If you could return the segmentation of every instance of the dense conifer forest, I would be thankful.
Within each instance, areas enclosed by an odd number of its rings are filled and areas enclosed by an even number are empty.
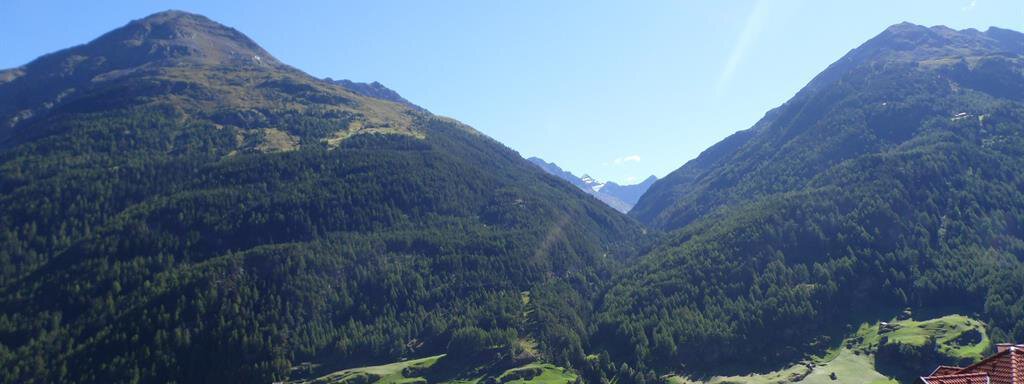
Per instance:
[[[470,329],[485,333],[488,340],[507,340],[520,332],[536,336],[540,350],[553,354],[580,349],[590,323],[584,310],[617,265],[636,254],[641,226],[560,180],[547,175],[504,146],[459,123],[398,104],[363,97],[278,64],[265,52],[255,64],[250,57],[221,57],[206,46],[248,46],[247,39],[200,16],[171,12],[140,20],[84,46],[45,57],[22,68],[24,81],[45,76],[48,64],[95,54],[77,72],[127,71],[131,74],[74,91],[67,101],[6,128],[6,148],[0,156],[0,364],[6,382],[266,382],[287,376],[290,366],[309,361],[332,361],[341,366],[396,360],[408,356],[442,353]],[[126,37],[146,41],[159,56],[119,63],[117,53],[100,49]],[[210,40],[198,48],[176,38],[192,32]],[[17,79],[0,85],[0,94],[25,91]],[[523,292],[532,296],[533,319],[523,319]]]

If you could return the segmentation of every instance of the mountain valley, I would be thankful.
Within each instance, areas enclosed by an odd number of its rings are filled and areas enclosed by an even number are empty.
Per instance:
[[[129,23],[84,44],[48,54],[0,75],[0,383],[198,382],[377,383],[910,383],[940,364],[966,366],[994,352],[995,344],[1024,340],[1024,34],[994,27],[984,31],[896,24],[849,52],[750,128],[732,134],[661,179],[652,176],[637,185],[603,183],[521,154],[464,123],[432,113],[381,84],[317,78],[280,61],[241,32],[194,13],[167,10]]]

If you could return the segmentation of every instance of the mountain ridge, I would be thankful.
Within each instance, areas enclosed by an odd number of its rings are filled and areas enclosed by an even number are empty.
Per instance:
[[[845,77],[860,76],[856,71],[870,67],[875,60],[888,60],[889,66],[899,66],[907,70],[924,65],[931,65],[957,76],[966,85],[980,81],[996,81],[991,78],[976,78],[978,71],[972,72],[971,67],[981,63],[991,66],[1000,66],[999,73],[986,74],[986,76],[1012,76],[1012,67],[1018,65],[1024,52],[1024,34],[992,27],[986,34],[973,29],[958,31],[942,26],[926,27],[904,22],[890,27],[861,46],[850,51],[815,77],[789,100],[768,112],[750,128],[736,133],[710,148],[692,161],[692,165],[681,167],[663,179],[678,178],[688,180],[696,175],[682,176],[688,173],[702,173],[709,169],[701,164],[718,162],[730,156],[743,155],[742,149],[753,137],[762,136],[774,126],[788,124],[795,119],[813,120],[813,115],[801,115],[801,109],[807,109],[807,100],[820,92],[822,88],[840,81]],[[649,199],[641,199],[633,216],[650,225],[657,227],[666,226],[654,214],[665,215],[663,204]],[[665,182],[652,186],[652,196],[661,196],[661,202],[682,198],[684,182],[676,182],[670,188]],[[985,84],[1001,97],[1024,98],[1024,88],[995,87]],[[775,132],[773,139],[778,145],[797,133]],[[1008,46],[1017,47],[1011,50],[1016,56],[1003,56]],[[685,223],[698,216],[689,215],[680,222]],[[999,41],[989,37],[989,33],[999,36]],[[952,47],[944,45],[954,43],[959,45]],[[671,225],[678,228],[679,222]]]
[[[849,52],[836,62],[832,64],[810,82],[806,88],[813,90],[821,87],[837,79],[852,65],[861,65],[868,61],[877,60],[914,62],[950,58],[966,58],[981,52],[1000,54],[1004,52],[1018,55],[1024,52],[1024,33],[993,27],[983,32],[970,28],[959,31],[942,25],[927,27],[907,22],[903,22],[888,27],[885,31]],[[959,48],[949,48],[953,43]]]
[[[614,182],[601,182],[585,174],[578,177],[570,172],[563,170],[554,163],[549,163],[539,157],[531,157],[526,159],[546,172],[572,184],[606,204],[622,213],[627,213],[633,208],[640,196],[644,194],[651,185],[658,180],[656,176],[652,175],[639,183],[627,185],[620,185]]]
[[[397,92],[376,81],[368,83],[355,82],[347,79],[338,80],[334,80],[328,77],[325,81],[333,82],[342,86],[351,91],[367,97],[371,97],[394,102],[408,106],[421,112],[430,112],[423,108],[409,101],[403,97]]]
[[[24,65],[0,71],[1,84],[10,83],[18,80],[49,81],[84,78],[88,80],[100,73],[148,64],[181,60],[207,65],[224,64],[264,64],[274,66],[282,66],[280,62],[250,39],[236,30],[214,22],[204,16],[176,10],[168,10],[129,22],[86,43],[67,48],[43,55]],[[34,70],[42,71],[45,75],[33,76]]]

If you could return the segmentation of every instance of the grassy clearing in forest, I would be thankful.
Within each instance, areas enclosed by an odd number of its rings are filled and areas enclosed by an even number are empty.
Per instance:
[[[716,376],[709,379],[696,379],[673,376],[668,379],[671,384],[780,384],[784,383],[831,384],[856,383],[883,384],[898,382],[878,372],[875,366],[875,354],[880,344],[900,343],[915,346],[924,346],[930,339],[934,339],[939,353],[951,357],[979,360],[987,353],[991,346],[984,323],[961,315],[949,315],[920,322],[912,319],[893,321],[883,328],[880,323],[863,323],[855,334],[844,340],[841,346],[830,350],[822,356],[812,357],[805,361],[778,371],[740,376]]]
[[[479,367],[463,369],[463,372],[485,372],[476,376],[465,377],[461,372],[452,372],[449,378],[441,381],[430,381],[426,376],[426,371],[443,359],[445,355],[438,355],[425,358],[393,363],[385,365],[361,367],[348,369],[336,372],[311,380],[293,381],[289,384],[410,384],[418,383],[459,384],[476,384],[481,383],[488,377],[494,377],[498,383],[521,384],[564,384],[573,382],[578,378],[576,374],[566,369],[547,363],[531,363],[506,370],[495,375],[487,373]]]

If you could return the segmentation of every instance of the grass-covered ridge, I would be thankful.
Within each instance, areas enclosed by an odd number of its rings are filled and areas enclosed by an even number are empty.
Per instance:
[[[857,335],[863,339],[859,343],[862,349],[875,349],[889,347],[900,344],[918,348],[929,347],[944,358],[974,362],[978,361],[985,357],[993,348],[984,323],[962,315],[948,315],[940,318],[920,321],[910,319],[896,321],[876,326],[862,326]]]
[[[526,384],[566,384],[576,382],[578,376],[571,371],[548,363],[531,362],[511,367],[493,362],[486,362],[479,365],[475,364],[455,363],[446,365],[446,354],[376,366],[352,368],[332,373],[312,379],[291,381],[287,384],[463,384],[493,383]]]
[[[719,376],[704,380],[689,379],[677,376],[668,377],[668,382],[672,384],[787,384],[791,383],[812,384],[898,384],[895,381],[876,371],[871,357],[863,354],[857,354],[847,348],[842,348],[829,355],[773,372],[738,376]]]
[[[860,338],[860,348],[866,351],[874,351],[877,370],[905,381],[929,372],[937,365],[966,366],[978,361],[992,353],[994,349],[988,335],[989,331],[987,325],[977,320],[961,315],[948,315],[940,318],[921,321],[906,319],[878,325],[874,327],[862,326],[858,334]]]

